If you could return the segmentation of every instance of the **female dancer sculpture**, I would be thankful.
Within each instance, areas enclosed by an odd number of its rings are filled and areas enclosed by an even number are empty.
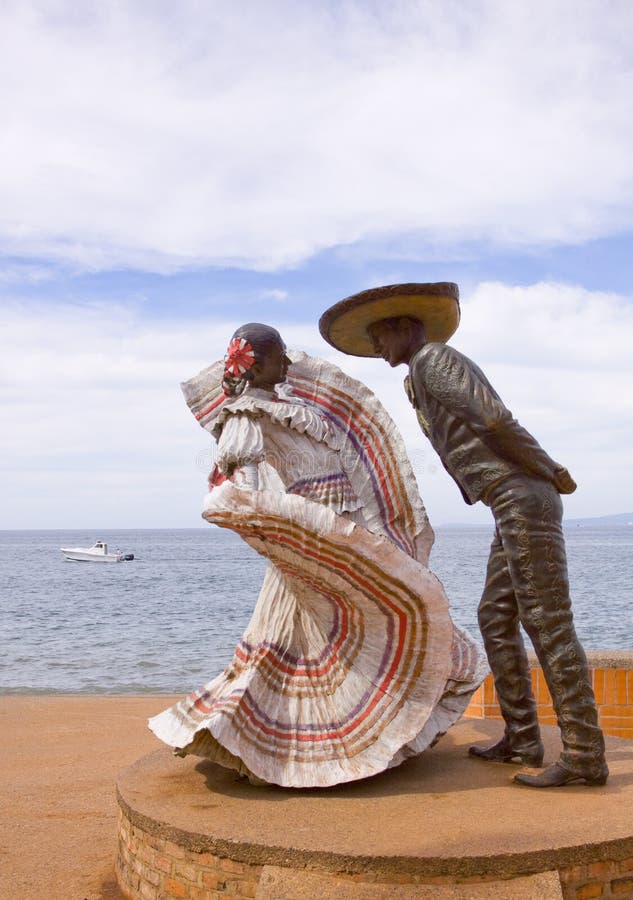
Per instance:
[[[182,386],[188,404],[201,425],[217,438],[218,452],[203,515],[209,521],[235,531],[270,561],[254,613],[228,667],[208,684],[149,721],[152,731],[179,753],[201,755],[259,781],[294,787],[326,786],[373,775],[431,746],[459,717],[487,671],[483,654],[471,638],[451,621],[441,583],[425,568],[433,538],[402,441],[393,423],[372,392],[334,366],[296,351],[289,355],[277,330],[254,322],[235,331],[223,363],[214,364]]]

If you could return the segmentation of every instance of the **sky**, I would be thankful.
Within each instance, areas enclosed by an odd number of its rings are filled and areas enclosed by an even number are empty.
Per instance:
[[[317,319],[333,302],[368,287],[411,281],[456,281],[461,289],[462,322],[451,343],[479,363],[516,417],[578,481],[578,491],[564,500],[567,518],[633,512],[633,128],[633,5],[627,0],[471,0],[391,0],[355,2],[125,2],[5,1],[0,8],[0,359],[1,529],[101,529],[198,527],[213,443],[184,405],[178,384],[224,354],[231,333],[241,323],[260,320],[278,328],[289,346],[327,358],[375,390],[403,433],[432,523],[487,523],[491,513],[481,504],[468,508],[420,431],[402,388],[405,369],[340,355],[319,337]]]

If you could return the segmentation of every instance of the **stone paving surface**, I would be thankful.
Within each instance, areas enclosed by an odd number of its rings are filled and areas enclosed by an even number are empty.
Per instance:
[[[146,727],[146,718],[175,702],[172,696],[0,695],[1,772],[0,776],[0,897],[12,900],[120,900],[114,872],[117,812],[115,781],[119,770],[161,745]]]

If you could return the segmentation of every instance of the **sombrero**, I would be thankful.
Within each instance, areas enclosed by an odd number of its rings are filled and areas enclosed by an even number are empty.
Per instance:
[[[394,317],[410,317],[423,322],[428,341],[446,342],[457,328],[460,320],[459,293],[457,284],[449,282],[413,283],[389,285],[363,291],[339,301],[321,316],[319,326],[321,334],[328,343],[347,354],[365,357],[378,357],[368,331],[369,326],[381,320]]]

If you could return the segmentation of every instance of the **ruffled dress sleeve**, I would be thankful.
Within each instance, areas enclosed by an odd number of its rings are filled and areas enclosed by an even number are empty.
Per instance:
[[[235,469],[259,464],[265,457],[263,434],[260,420],[245,414],[236,414],[228,417],[224,424],[218,440],[217,451],[217,465],[219,470],[226,475],[231,475]]]

